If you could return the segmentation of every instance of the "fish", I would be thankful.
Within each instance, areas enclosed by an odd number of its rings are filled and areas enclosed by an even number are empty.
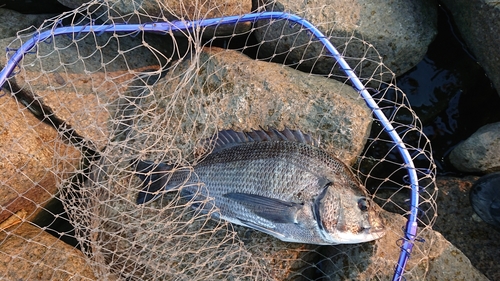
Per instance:
[[[478,179],[472,186],[469,196],[471,205],[480,218],[487,223],[494,226],[500,227],[500,172],[496,172],[484,176]]]
[[[215,219],[222,219],[234,224],[244,226],[271,235],[285,242],[289,242],[322,245],[353,244],[371,241],[382,237],[385,233],[384,223],[379,215],[379,208],[370,198],[366,190],[347,165],[337,158],[320,149],[318,141],[300,131],[286,128],[282,131],[272,128],[262,129],[247,132],[224,130],[203,141],[203,146],[214,148],[204,158],[190,169],[177,168],[173,165],[137,159],[135,172],[142,181],[142,188],[137,197],[137,205],[143,205],[158,199],[169,191],[180,190],[182,197],[199,202],[210,201],[205,204],[194,204],[194,208],[211,215]],[[205,188],[200,189],[196,183],[203,182]]]

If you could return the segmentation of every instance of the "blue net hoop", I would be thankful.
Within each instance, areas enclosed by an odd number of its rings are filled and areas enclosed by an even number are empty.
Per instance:
[[[411,190],[409,215],[404,231],[403,243],[397,265],[392,280],[402,280],[406,264],[410,257],[417,234],[417,218],[419,210],[419,182],[415,166],[407,148],[396,130],[352,69],[324,34],[310,22],[296,15],[282,12],[264,12],[252,14],[190,21],[159,22],[139,24],[117,24],[58,27],[42,32],[36,33],[16,51],[9,59],[6,65],[0,72],[0,87],[3,87],[9,77],[14,75],[14,70],[26,54],[33,50],[37,44],[55,36],[69,34],[77,34],[93,32],[99,34],[106,32],[152,32],[160,34],[166,34],[177,31],[188,31],[193,29],[261,20],[286,20],[300,25],[318,39],[335,59],[341,69],[347,76],[355,90],[361,95],[395,145],[404,162]]]

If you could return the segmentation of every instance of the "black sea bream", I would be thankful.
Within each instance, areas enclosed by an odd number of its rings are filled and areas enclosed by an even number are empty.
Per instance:
[[[283,241],[324,245],[361,243],[377,239],[384,235],[384,227],[373,203],[369,198],[366,190],[348,167],[338,159],[321,150],[310,136],[299,131],[286,129],[282,131],[271,129],[267,131],[237,132],[230,130],[222,131],[212,138],[205,141],[206,146],[214,146],[213,151],[191,170],[175,169],[170,165],[138,160],[136,168],[137,175],[143,180],[143,190],[138,194],[137,203],[142,204],[158,199],[168,191],[180,189],[183,196],[195,201],[212,200],[207,204],[194,204],[197,209],[207,212],[215,206],[215,212],[210,212],[213,216],[272,235]],[[200,181],[204,184],[204,188],[199,188]]]

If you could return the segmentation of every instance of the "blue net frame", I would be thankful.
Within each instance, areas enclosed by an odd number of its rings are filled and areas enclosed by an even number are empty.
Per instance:
[[[162,34],[178,31],[188,31],[192,29],[248,22],[259,20],[286,20],[300,25],[318,39],[335,59],[341,69],[347,76],[355,90],[359,93],[380,123],[395,145],[404,162],[411,190],[409,214],[405,228],[403,242],[400,246],[401,250],[397,265],[392,280],[403,280],[404,269],[412,251],[414,243],[417,239],[417,221],[419,210],[419,181],[416,169],[409,151],[400,136],[367,89],[341,55],[324,34],[310,22],[296,15],[282,12],[264,12],[260,13],[250,14],[217,18],[210,18],[192,21],[159,22],[139,24],[117,24],[58,27],[42,32],[36,33],[11,55],[5,67],[0,72],[0,88],[4,85],[9,77],[14,75],[14,70],[25,55],[33,50],[39,42],[47,40],[53,36],[94,32],[98,35],[107,32],[152,32]]]

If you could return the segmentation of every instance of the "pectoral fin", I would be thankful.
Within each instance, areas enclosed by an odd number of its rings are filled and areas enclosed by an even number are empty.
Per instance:
[[[298,203],[290,202],[258,195],[243,193],[228,193],[223,196],[233,200],[243,205],[256,215],[275,223],[296,223],[297,212],[303,205]]]

